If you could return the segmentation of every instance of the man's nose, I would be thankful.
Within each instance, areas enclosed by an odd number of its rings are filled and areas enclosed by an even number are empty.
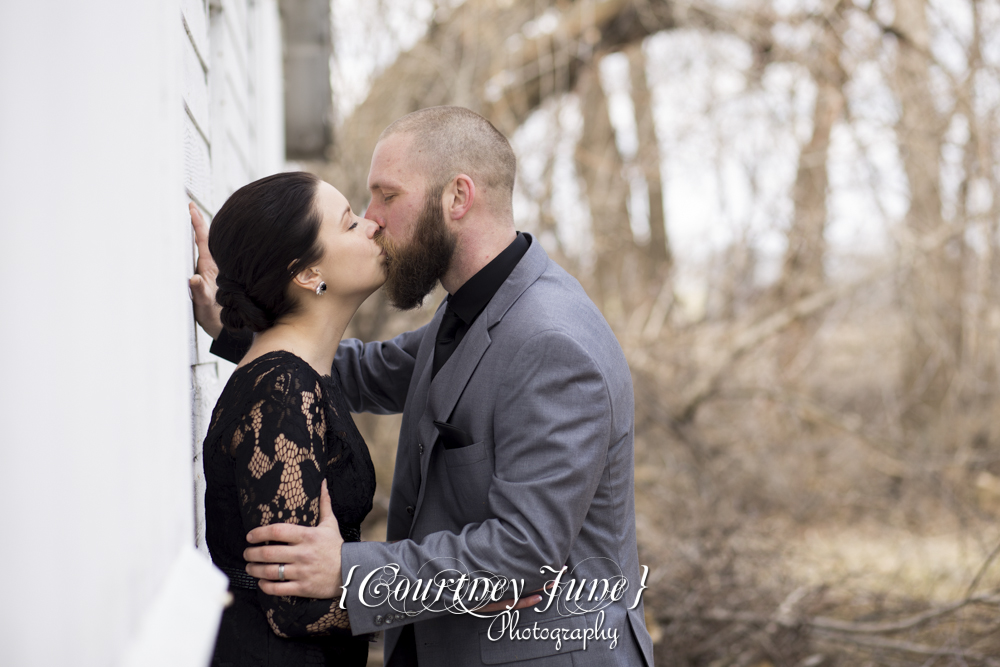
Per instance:
[[[364,218],[373,222],[381,228],[385,228],[384,218],[376,208],[374,202],[371,202],[365,211]]]

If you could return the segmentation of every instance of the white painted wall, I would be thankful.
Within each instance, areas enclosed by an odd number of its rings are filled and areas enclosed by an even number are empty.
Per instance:
[[[201,0],[104,0],[40,2],[7,0],[0,4],[0,380],[0,595],[0,666],[206,664],[226,586],[225,578],[193,549],[200,510],[191,468],[205,429],[204,417],[228,373],[208,357],[206,340],[195,333],[186,287],[194,259],[185,202],[191,194],[210,215],[236,186],[281,167],[280,42],[275,0],[224,0],[210,8]]]

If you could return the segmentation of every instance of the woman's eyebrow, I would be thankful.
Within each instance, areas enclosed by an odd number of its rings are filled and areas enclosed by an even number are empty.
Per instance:
[[[342,225],[346,225],[345,219],[346,217],[349,221],[349,216],[351,212],[351,208],[349,204],[345,209],[342,215]]]

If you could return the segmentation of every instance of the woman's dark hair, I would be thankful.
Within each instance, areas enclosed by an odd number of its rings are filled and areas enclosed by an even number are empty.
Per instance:
[[[306,172],[288,172],[265,177],[240,188],[223,204],[212,221],[209,236],[209,249],[219,268],[216,301],[222,306],[221,319],[224,326],[232,330],[247,328],[255,332],[267,330],[280,318],[294,311],[296,303],[287,295],[288,284],[298,272],[318,262],[322,256],[322,247],[317,241],[322,217],[314,201],[320,179]]]

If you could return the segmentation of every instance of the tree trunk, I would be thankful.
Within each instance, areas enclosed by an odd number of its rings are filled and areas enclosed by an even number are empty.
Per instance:
[[[583,116],[583,130],[575,155],[577,172],[583,179],[591,212],[594,261],[594,299],[612,325],[623,320],[630,301],[630,281],[625,280],[624,270],[634,268],[634,263],[626,260],[633,255],[634,242],[627,207],[629,186],[624,176],[624,164],[615,142],[614,130],[610,119],[607,100],[598,75],[599,62],[595,62],[593,67],[580,75],[579,86]]]
[[[824,282],[825,229],[828,216],[827,205],[829,144],[833,127],[842,114],[845,103],[843,89],[846,76],[840,61],[840,38],[838,31],[842,0],[832,0],[825,3],[825,16],[818,20],[818,35],[805,63],[817,88],[812,118],[812,135],[800,153],[793,193],[793,218],[787,237],[788,242],[778,291],[782,302],[792,301],[821,288]]]
[[[792,223],[788,233],[788,242],[779,289],[781,302],[793,301],[821,288],[824,284],[825,230],[827,219],[828,164],[829,145],[832,128],[842,112],[844,101],[841,81],[828,79],[821,74],[816,80],[817,91],[813,117],[813,134],[800,154],[793,194],[794,210]],[[830,58],[837,59],[835,52]]]
[[[663,197],[663,186],[660,166],[661,158],[653,117],[652,100],[646,74],[646,59],[641,42],[631,46],[627,52],[630,67],[631,93],[636,117],[638,144],[636,159],[646,182],[648,191],[650,240],[645,253],[645,276],[653,294],[657,294],[662,284],[669,276],[672,268],[673,258],[667,233]]]
[[[846,76],[840,62],[840,38],[838,34],[841,0],[826,2],[825,16],[818,21],[818,36],[805,62],[817,88],[812,117],[812,135],[800,152],[793,194],[793,217],[788,233],[782,273],[775,292],[779,304],[792,303],[824,287],[825,277],[824,265],[826,254],[825,231],[828,218],[827,198],[829,181],[828,174],[829,149],[832,129],[842,114],[845,101],[843,89]],[[787,370],[814,333],[819,323],[814,319],[798,321],[785,333],[778,357],[779,366]]]
[[[902,373],[903,392],[906,399],[903,415],[903,425],[916,434],[929,425],[941,410],[949,393],[961,353],[963,333],[961,239],[926,251],[920,249],[919,240],[942,232],[947,223],[943,220],[940,186],[940,159],[946,123],[934,105],[930,84],[930,42],[925,0],[896,0],[895,29],[899,37],[898,59],[892,82],[901,110],[897,131],[910,193],[910,205],[905,222],[917,243],[914,260],[908,268],[903,284],[903,299],[910,322]]]

